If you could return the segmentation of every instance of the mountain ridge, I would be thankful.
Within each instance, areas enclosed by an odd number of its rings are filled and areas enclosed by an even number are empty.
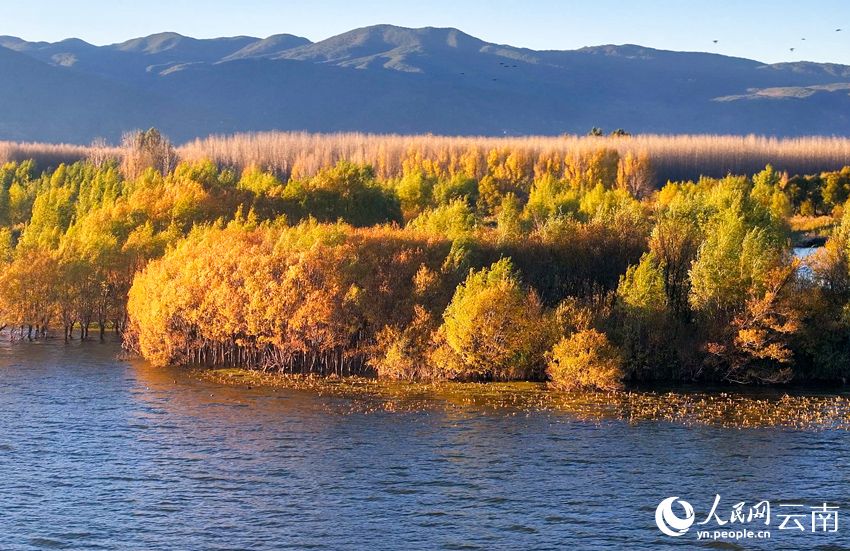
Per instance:
[[[0,36],[0,50],[23,58],[0,57],[8,85],[0,88],[0,103],[16,108],[0,109],[0,139],[15,139],[86,142],[99,135],[114,141],[123,132],[139,126],[158,126],[179,141],[214,133],[260,130],[357,131],[496,135],[584,133],[592,126],[664,133],[750,133],[772,135],[850,134],[850,66],[806,61],[772,64],[708,52],[676,52],[631,44],[590,46],[574,50],[537,50],[487,42],[452,27],[408,28],[385,24],[359,28],[316,42],[289,33],[262,37],[240,36],[199,39],[168,31],[100,47],[72,37],[58,42],[30,42],[14,36]]]

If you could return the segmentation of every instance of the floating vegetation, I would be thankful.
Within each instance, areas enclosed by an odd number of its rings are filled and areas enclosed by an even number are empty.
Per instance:
[[[711,426],[742,429],[770,427],[800,430],[850,430],[850,395],[786,392],[775,389],[748,390],[744,392],[666,391],[649,390],[605,392],[594,391],[562,392],[553,390],[543,383],[520,382],[512,383],[398,382],[357,377],[335,378],[292,376],[237,369],[197,370],[197,375],[204,380],[226,385],[313,393],[318,395],[345,399],[345,413],[452,411],[509,414],[549,413],[566,416],[572,420],[593,422],[624,421],[629,423],[668,422],[691,426]]]

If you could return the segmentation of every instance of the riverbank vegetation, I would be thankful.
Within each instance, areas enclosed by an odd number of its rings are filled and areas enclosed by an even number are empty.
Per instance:
[[[850,374],[850,217],[844,206],[850,194],[850,169],[796,177],[769,166],[752,175],[660,183],[650,155],[622,153],[612,147],[573,151],[561,157],[527,157],[521,149],[493,148],[480,155],[434,160],[429,149],[408,151],[398,171],[332,156],[318,170],[291,170],[288,177],[264,166],[185,159],[159,133],[151,131],[130,137],[121,156],[104,155],[42,171],[33,160],[0,166],[0,316],[16,338],[37,338],[52,330],[71,340],[114,329],[129,347],[154,363],[247,368],[297,375],[368,376],[399,380],[548,381],[557,388],[615,388],[646,381],[721,381],[743,383],[780,383],[796,380],[841,381]],[[830,237],[803,270],[792,253],[792,234],[809,224]]]

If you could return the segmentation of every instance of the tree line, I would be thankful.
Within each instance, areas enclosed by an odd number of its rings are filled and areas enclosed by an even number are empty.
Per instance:
[[[155,363],[236,366],[314,375],[373,375],[397,379],[549,380],[556,386],[615,388],[632,381],[695,380],[749,383],[845,379],[850,363],[850,259],[850,213],[845,214],[850,170],[794,178],[768,167],[757,174],[669,183],[656,191],[648,158],[603,148],[530,171],[509,151],[494,153],[484,174],[444,173],[424,160],[408,162],[401,176],[381,179],[372,166],[341,161],[307,176],[285,179],[258,167],[228,168],[206,161],[179,162],[164,137],[153,131],[136,137],[123,159],[98,158],[40,171],[31,160],[0,166],[0,317],[14,338],[39,338],[61,327],[64,339],[89,338],[89,330],[119,332],[126,345]],[[791,216],[826,213],[836,226],[825,247],[801,268],[791,251]]]

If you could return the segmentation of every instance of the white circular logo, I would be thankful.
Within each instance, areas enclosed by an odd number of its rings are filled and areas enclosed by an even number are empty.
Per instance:
[[[695,519],[695,515],[693,507],[687,501],[681,500],[677,497],[670,497],[661,501],[656,510],[655,521],[660,531],[669,536],[676,537],[684,535],[693,523]],[[673,504],[678,501],[684,511],[684,517],[680,519],[673,511]]]

